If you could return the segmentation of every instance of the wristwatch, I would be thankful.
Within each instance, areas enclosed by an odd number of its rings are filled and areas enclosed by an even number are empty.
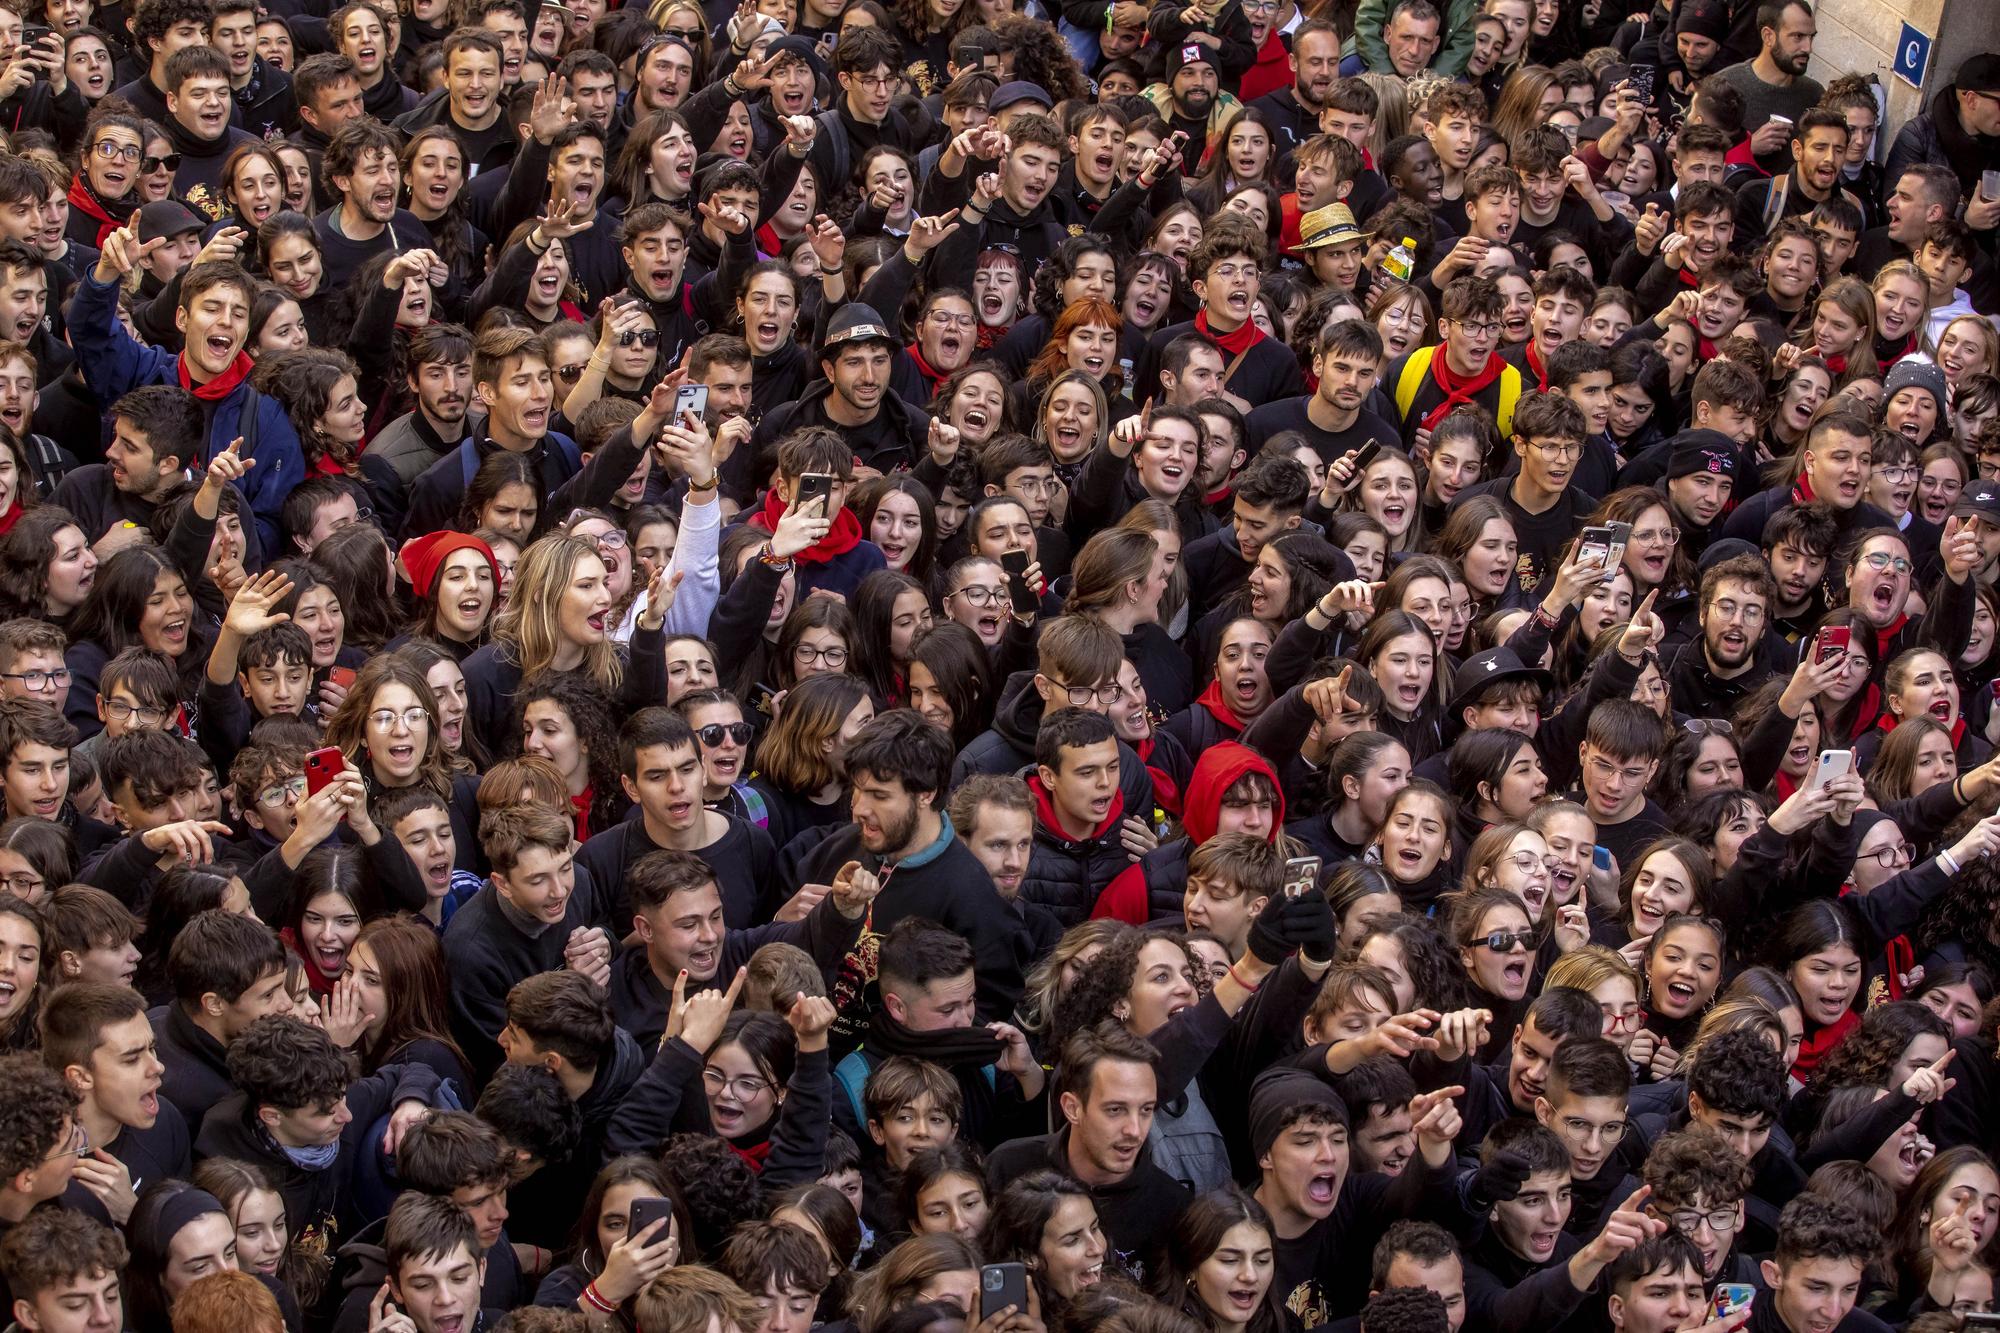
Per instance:
[[[719,470],[712,473],[706,482],[698,482],[690,477],[688,485],[689,493],[707,493],[716,490],[719,485]]]

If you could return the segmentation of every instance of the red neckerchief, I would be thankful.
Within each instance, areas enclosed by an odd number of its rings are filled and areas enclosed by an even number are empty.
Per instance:
[[[730,1150],[740,1157],[756,1173],[761,1174],[770,1151],[770,1142],[768,1138],[763,1141],[746,1147],[728,1143]]]
[[[1265,335],[1256,326],[1254,320],[1247,320],[1235,331],[1225,334],[1219,334],[1211,330],[1208,312],[1205,308],[1197,313],[1194,322],[1195,330],[1223,351],[1238,357],[1263,340]]]
[[[831,530],[820,542],[795,556],[796,561],[809,564],[826,563],[857,546],[862,539],[859,521],[850,510],[843,507],[835,513]],[[768,533],[773,531],[785,512],[785,503],[774,486],[767,492],[764,507],[748,520],[751,525]]]
[[[934,395],[948,375],[930,366],[924,357],[919,343],[914,341],[905,349],[921,375],[930,386]]]
[[[981,351],[988,351],[1000,342],[1011,330],[1012,325],[992,326],[979,322],[976,333],[976,348]]]
[[[755,230],[755,239],[761,251],[766,255],[775,256],[781,252],[782,242],[771,225],[767,224]]]
[[[1182,798],[1179,785],[1167,771],[1151,762],[1156,745],[1150,734],[1146,739],[1133,745],[1134,751],[1141,759],[1152,779],[1156,798],[1161,806],[1177,818],[1182,815]]]
[[[1899,350],[1894,351],[1893,355],[1886,355],[1878,352],[1878,365],[1884,372],[1897,361],[1914,353],[1917,349],[1917,336],[1913,331],[1906,339]]]
[[[99,223],[95,239],[96,247],[101,249],[108,234],[117,229],[123,224],[111,215],[90,189],[80,174],[73,179],[66,196],[72,208],[80,211]]]
[[[571,797],[572,806],[576,835],[580,841],[586,840],[593,831],[591,824],[591,815],[594,802],[594,786],[587,786],[582,792]]]
[[[334,991],[337,979],[326,974],[320,969],[299,942],[296,932],[290,927],[285,927],[280,930],[281,939],[300,960],[303,971],[307,978],[311,991],[318,996],[330,996]]]
[[[1027,784],[1036,799],[1038,819],[1043,827],[1066,842],[1082,840],[1069,838],[1056,814],[1051,796],[1038,775],[1027,778]],[[1123,791],[1114,791],[1105,820],[1088,835],[1089,840],[1102,840],[1124,817]]]
[[[1907,935],[1900,935],[1888,941],[1885,947],[1886,972],[1884,980],[1891,1000],[1899,1000],[1905,998],[1902,977],[1914,971],[1916,957]]]
[[[589,317],[578,305],[567,299],[560,299],[558,303],[560,309],[564,314],[566,318],[581,323],[588,323]]]
[[[1876,728],[1886,733],[1894,731],[1900,720],[1892,713],[1884,711],[1876,721]],[[1966,722],[1962,716],[1953,722],[1950,728],[1950,734],[1955,751],[1958,746],[1966,729]],[[1920,715],[1928,717],[1928,713]]]
[[[1875,661],[1880,662],[1888,660],[1892,642],[1897,634],[1908,622],[1907,614],[1899,614],[1888,626],[1876,631],[1876,650]]]
[[[1539,353],[1535,340],[1531,338],[1525,345],[1525,359],[1528,369],[1536,377],[1538,391],[1546,392],[1548,388],[1548,375],[1545,363]]]
[[[1805,1035],[1797,1058],[1792,1068],[1793,1075],[1806,1082],[1819,1061],[1835,1048],[1860,1026],[1860,1016],[1850,1008],[1833,1024]]]
[[[1197,706],[1205,709],[1226,727],[1232,738],[1240,734],[1245,722],[1224,702],[1220,680],[1212,680],[1195,702]]]
[[[1710,339],[1701,335],[1697,332],[1697,355],[1704,363],[1715,358],[1717,354],[1716,344]]]
[[[11,530],[11,529],[25,511],[17,495],[4,513],[0,513],[0,536]]]
[[[1816,497],[1807,474],[1801,473],[1795,482],[1791,492],[1793,503],[1802,505],[1812,503]]]
[[[1798,780],[1781,771],[1776,774],[1774,781],[1774,786],[1781,800],[1789,799],[1798,789]]]
[[[1821,356],[1831,373],[1837,376],[1844,374],[1848,367],[1848,358],[1845,354],[1836,356]]]
[[[1461,380],[1449,368],[1447,348],[1439,345],[1430,360],[1430,376],[1445,393],[1444,401],[1424,416],[1420,424],[1423,429],[1430,430],[1456,407],[1474,401],[1478,394],[1500,379],[1504,363],[1497,352],[1491,353],[1482,369],[1467,379]]]
[[[199,400],[207,402],[219,402],[227,398],[246,378],[255,365],[246,352],[239,350],[235,359],[223,373],[203,384],[197,386],[192,382],[185,351],[176,359],[176,369],[180,387],[190,392]]]
[[[1698,275],[1694,274],[1684,267],[1677,267],[1676,274],[1682,286],[1691,289],[1698,290],[1701,281]]]

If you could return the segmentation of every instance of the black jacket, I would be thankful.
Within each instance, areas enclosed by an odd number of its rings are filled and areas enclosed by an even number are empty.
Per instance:
[[[953,767],[952,784],[955,788],[974,773],[1015,774],[1033,765],[1035,740],[1044,713],[1044,702],[1033,684],[1034,670],[1022,670],[1008,677],[998,702],[992,727],[971,741],[959,754]],[[1119,743],[1120,787],[1127,812],[1150,821],[1155,799],[1150,775],[1136,753],[1122,739]]]
[[[1193,1197],[1190,1192],[1152,1162],[1149,1148],[1141,1148],[1133,1172],[1122,1182],[1088,1188],[1106,1239],[1122,1265],[1135,1273],[1142,1271],[1143,1261],[1159,1247]],[[1008,1182],[1030,1171],[1046,1167],[1073,1175],[1068,1156],[1069,1129],[1065,1127],[1050,1134],[1006,1142],[994,1150],[987,1160],[988,1188],[997,1194]]]

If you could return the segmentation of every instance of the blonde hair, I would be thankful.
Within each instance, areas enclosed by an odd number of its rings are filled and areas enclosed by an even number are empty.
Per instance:
[[[1896,259],[1884,264],[1877,272],[1870,284],[1871,293],[1879,293],[1888,281],[1900,278],[1914,283],[1922,295],[1922,309],[1914,324],[1920,339],[1926,325],[1932,304],[1928,279],[1911,260]],[[1871,325],[1868,337],[1876,336],[1876,329]]]
[[[636,1296],[634,1310],[638,1327],[648,1333],[705,1333],[713,1325],[726,1329],[755,1330],[763,1320],[758,1302],[734,1282],[712,1268],[692,1263],[675,1266],[650,1282]]]
[[[1561,956],[1548,968],[1544,988],[1567,987],[1592,992],[1598,987],[1613,980],[1624,980],[1632,985],[1636,995],[1643,990],[1640,974],[1616,952],[1604,946],[1591,944]]]
[[[595,544],[587,539],[554,533],[531,543],[521,553],[505,604],[495,619],[492,637],[510,648],[525,680],[554,667],[563,643],[558,619],[562,597],[585,558],[603,564]],[[579,670],[608,693],[617,694],[625,667],[609,635],[586,648]]]
[[[1976,314],[1967,314],[1956,317],[1949,321],[1939,333],[1938,342],[1941,343],[1944,334],[1962,325],[1977,329],[1977,339],[1984,348],[1986,364],[1965,373],[1970,374],[1982,373],[1990,375],[2000,372],[2000,331],[1996,331],[1992,323],[1987,317]],[[1926,336],[1924,349],[1936,360],[1936,346]]]

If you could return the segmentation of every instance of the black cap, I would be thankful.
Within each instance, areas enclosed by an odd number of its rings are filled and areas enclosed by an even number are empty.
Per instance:
[[[794,34],[783,37],[772,43],[766,50],[766,60],[774,61],[778,55],[791,55],[803,60],[813,72],[817,80],[824,81],[828,74],[816,43],[803,36]]]
[[[1980,53],[1969,58],[1959,68],[1954,81],[1956,89],[1963,92],[1982,93],[2000,93],[2000,53]]]
[[[1553,675],[1545,669],[1525,664],[1513,649],[1501,646],[1474,654],[1466,659],[1458,668],[1453,678],[1453,692],[1448,708],[1449,716],[1455,719],[1463,708],[1471,705],[1479,693],[1492,683],[1512,679],[1533,679],[1545,693],[1554,687]]]
[[[841,307],[833,316],[821,349],[821,356],[831,356],[837,347],[852,343],[883,342],[893,348],[901,345],[894,331],[883,317],[871,306],[858,302],[851,302]]]
[[[1004,108],[1024,102],[1031,102],[1045,109],[1051,109],[1053,104],[1049,93],[1036,84],[1018,79],[999,85],[988,100],[989,114],[996,114]]]
[[[1761,554],[1758,547],[1750,541],[1738,538],[1728,538],[1712,542],[1703,552],[1697,563],[1698,570],[1704,572],[1725,560],[1744,555],[1757,556]]]
[[[1701,473],[1708,473],[1735,479],[1740,453],[1738,444],[1730,437],[1718,431],[1704,428],[1686,430],[1675,437],[1672,444],[1666,476],[1670,480]]]
[[[1977,517],[2000,527],[2000,482],[1980,478],[1966,484],[1950,512],[1961,517]]]
[[[142,243],[160,238],[176,236],[192,230],[199,231],[207,224],[179,200],[165,199],[143,206],[138,213],[137,239]]]

